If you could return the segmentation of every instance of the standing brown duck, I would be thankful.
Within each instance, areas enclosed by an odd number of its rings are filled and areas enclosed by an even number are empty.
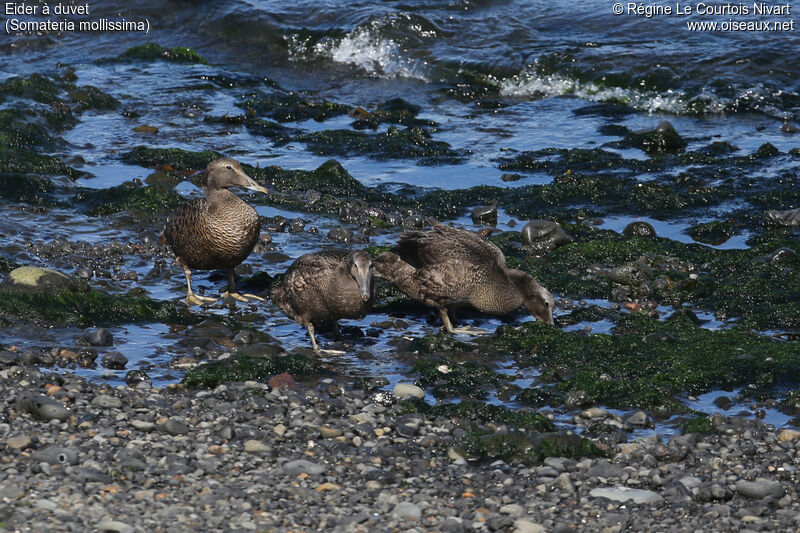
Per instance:
[[[396,247],[380,255],[374,262],[377,275],[393,283],[398,289],[414,299],[439,309],[446,330],[450,333],[477,333],[482,331],[469,328],[453,328],[447,311],[462,306],[471,306],[480,311],[500,315],[509,314],[523,306],[539,320],[553,326],[554,300],[550,292],[542,286],[528,273],[507,267],[503,253],[497,246],[473,232],[440,224],[436,224],[428,230],[409,231],[402,234]]]
[[[235,159],[224,157],[210,162],[205,169],[202,187],[205,197],[185,202],[168,217],[159,242],[168,244],[176,256],[176,263],[184,270],[187,284],[187,304],[213,303],[217,299],[194,294],[191,287],[191,273],[193,269],[206,270],[227,269],[229,273],[228,291],[221,295],[243,301],[250,299],[264,300],[256,295],[240,295],[235,292],[234,268],[245,260],[253,249],[259,237],[261,225],[260,217],[253,208],[230,191],[228,187],[238,187],[266,193],[267,189],[259,185],[246,174]]]
[[[280,283],[271,289],[271,299],[286,315],[307,328],[314,351],[320,351],[315,338],[315,327],[332,326],[338,332],[338,320],[342,318],[362,318],[370,309],[374,300],[374,289],[372,260],[367,252],[332,248],[315,253],[307,254],[300,257],[290,266]]]

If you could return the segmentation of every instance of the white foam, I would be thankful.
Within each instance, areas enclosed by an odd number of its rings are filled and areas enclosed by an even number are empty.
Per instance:
[[[536,96],[544,98],[557,96],[572,95],[589,101],[602,102],[618,102],[649,113],[662,111],[677,114],[684,114],[697,112],[700,102],[704,113],[724,113],[731,101],[719,97],[704,90],[698,96],[690,98],[682,91],[667,91],[663,92],[643,91],[618,87],[604,88],[592,82],[583,82],[561,75],[539,75],[533,67],[500,82],[501,95],[515,97]]]
[[[381,20],[375,20],[364,26],[359,26],[340,38],[326,38],[314,44],[309,50],[308,41],[302,42],[296,39],[290,39],[290,54],[297,59],[308,59],[316,57],[328,58],[337,63],[356,66],[373,76],[387,78],[402,77],[429,81],[424,71],[425,63],[404,56],[400,45],[393,40],[381,36],[381,30],[385,23]]]

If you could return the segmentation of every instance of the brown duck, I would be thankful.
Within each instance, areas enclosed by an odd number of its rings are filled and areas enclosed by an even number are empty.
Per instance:
[[[470,306],[480,311],[500,315],[509,314],[523,306],[540,321],[553,325],[553,312],[554,300],[550,292],[542,286],[528,273],[507,267],[503,253],[497,246],[473,232],[436,223],[431,229],[410,231],[401,234],[397,247],[380,255],[374,262],[376,275],[393,283],[398,289],[414,299],[439,309],[446,330],[450,333],[484,333],[470,328],[453,328],[447,311],[464,306]]]
[[[366,252],[332,248],[299,257],[286,272],[280,284],[273,286],[270,293],[272,301],[288,316],[307,329],[314,350],[320,353],[315,337],[315,327],[331,326],[338,332],[338,320],[342,318],[361,318],[368,312],[374,302],[374,289],[372,260]]]
[[[211,161],[205,169],[202,187],[205,197],[185,202],[168,217],[159,242],[168,244],[176,256],[176,263],[184,270],[187,284],[187,303],[199,305],[216,301],[217,299],[194,294],[191,287],[191,271],[225,269],[229,271],[229,282],[227,291],[221,295],[243,301],[250,299],[264,300],[256,295],[240,295],[235,292],[234,268],[245,260],[253,249],[259,237],[261,224],[260,217],[253,208],[227,189],[237,187],[268,193],[266,189],[258,184],[247,175],[236,160],[224,157]]]

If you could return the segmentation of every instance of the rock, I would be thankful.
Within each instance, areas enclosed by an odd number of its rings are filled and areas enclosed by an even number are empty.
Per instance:
[[[521,237],[523,244],[532,248],[536,252],[542,254],[547,253],[559,247],[572,242],[574,239],[565,233],[561,226],[555,222],[544,220],[532,220],[527,223],[521,232]]]
[[[546,528],[536,523],[523,519],[517,519],[514,523],[515,528],[513,533],[546,533]]]
[[[84,335],[83,340],[92,346],[113,346],[113,336],[111,332],[104,328],[95,328]]]
[[[623,142],[627,145],[641,149],[650,155],[669,153],[676,153],[682,151],[687,146],[687,141],[681,137],[672,124],[668,121],[663,121],[658,124],[654,130],[648,130],[630,133],[625,138]]]
[[[394,386],[393,392],[394,396],[401,400],[412,398],[417,398],[422,399],[425,397],[425,393],[423,389],[417,386],[403,383],[399,383]]]
[[[391,514],[396,517],[409,521],[417,521],[421,519],[422,513],[421,509],[416,504],[409,502],[401,502],[396,505]]]
[[[32,458],[38,462],[45,462],[51,465],[74,465],[78,463],[78,455],[75,449],[54,445],[35,451],[31,454]]]
[[[104,520],[97,524],[97,529],[102,533],[108,532],[115,533],[135,533],[135,528],[123,522],[111,520]]]
[[[592,407],[581,412],[579,416],[582,418],[587,419],[605,418],[609,417],[609,412],[601,408],[597,407]]]
[[[342,228],[335,228],[330,230],[327,236],[328,240],[336,242],[347,243],[353,242],[353,232],[346,230]]]
[[[789,429],[782,429],[778,436],[778,440],[781,442],[785,442],[797,440],[800,436],[800,431]]]
[[[628,224],[623,230],[623,234],[630,237],[636,236],[639,237],[654,237],[657,235],[655,230],[650,223],[643,221],[635,221]]]
[[[517,504],[508,504],[500,507],[499,510],[500,513],[515,516],[521,516],[524,511],[524,509],[521,505]]]
[[[792,249],[787,247],[781,247],[769,254],[768,253],[767,259],[774,263],[783,264],[790,263],[794,263],[798,262],[798,256],[796,252]]]
[[[606,272],[606,276],[614,282],[632,287],[638,287],[643,284],[654,279],[654,275],[651,268],[647,265],[639,261],[633,261],[616,267],[611,269]]]
[[[18,412],[31,414],[33,418],[44,421],[48,421],[54,419],[64,421],[69,417],[69,410],[56,400],[42,395],[35,395],[21,394],[17,399],[15,405]]]
[[[604,487],[592,489],[588,495],[599,498],[606,498],[613,501],[622,502],[632,501],[637,504],[656,504],[663,501],[663,497],[657,493],[652,491],[640,489],[634,489],[623,486],[617,486],[613,487]]]
[[[776,498],[780,498],[785,494],[785,490],[779,482],[771,481],[747,481],[743,480],[736,483],[736,489],[739,494],[746,497],[756,499],[761,499],[768,496]]]
[[[326,439],[335,438],[344,434],[343,430],[336,428],[331,428],[323,426],[319,428],[321,436]]]
[[[6,446],[9,448],[19,450],[23,450],[29,447],[33,444],[33,439],[28,436],[24,435],[22,436],[12,437],[6,440]]]
[[[47,268],[28,266],[23,266],[10,271],[0,285],[0,291],[4,291],[17,294],[39,294],[44,293],[55,294],[62,290],[66,289],[73,290],[77,288],[77,283],[70,277],[60,272]]]
[[[246,441],[244,445],[244,451],[249,453],[260,454],[272,452],[272,448],[263,442],[259,440],[250,439]]]
[[[105,368],[115,370],[120,370],[125,368],[128,362],[128,359],[122,353],[118,352],[109,352],[102,357],[101,361],[101,365]]]
[[[156,426],[161,431],[173,435],[181,435],[189,433],[191,429],[184,419],[178,416],[172,416],[163,423]]]
[[[304,473],[310,475],[316,475],[324,473],[326,469],[324,466],[304,459],[299,459],[284,463],[280,469],[281,472],[285,474],[295,476]]]
[[[497,206],[481,206],[473,208],[471,215],[473,222],[477,224],[480,223],[496,225],[498,217],[498,213]]]
[[[131,370],[126,374],[125,379],[126,384],[130,387],[135,387],[142,383],[152,383],[150,378],[145,371],[141,370]]]
[[[638,411],[627,418],[626,422],[631,425],[636,426],[650,426],[650,419],[646,413],[642,411]]]
[[[271,389],[298,389],[299,387],[295,381],[290,374],[284,372],[280,374],[274,376],[269,379],[268,384]]]
[[[620,478],[625,472],[623,468],[606,460],[600,460],[597,464],[591,467],[588,471],[589,475],[607,479],[612,478]]]
[[[118,398],[106,395],[100,395],[95,397],[92,401],[92,405],[97,407],[106,408],[118,408],[122,407],[122,401]]]
[[[800,225],[800,208],[785,211],[769,210],[766,212],[764,217],[767,222],[785,226],[796,226]]]

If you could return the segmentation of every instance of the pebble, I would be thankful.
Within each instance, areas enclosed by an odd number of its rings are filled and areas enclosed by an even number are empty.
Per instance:
[[[301,459],[286,462],[281,468],[282,472],[289,475],[298,475],[304,473],[310,475],[315,475],[325,473],[325,467],[307,460]]]
[[[51,420],[56,420],[65,421],[69,416],[69,412],[61,403],[54,399],[41,395],[29,395],[23,393],[17,397],[16,404],[17,411],[21,412],[30,413],[33,418],[46,421]]]
[[[271,452],[272,448],[263,442],[259,440],[247,440],[244,444],[244,448],[245,452],[257,454],[261,454]]]
[[[135,533],[135,528],[123,522],[111,520],[104,520],[97,524],[97,529],[101,532],[124,533]]]
[[[23,450],[29,447],[33,444],[33,439],[29,436],[23,435],[9,438],[5,441],[7,447],[17,450]]]
[[[592,489],[589,493],[590,496],[598,498],[605,498],[613,501],[622,502],[630,501],[637,504],[655,504],[663,501],[663,497],[657,493],[649,490],[638,489],[634,489],[623,486],[616,486],[614,487],[605,487]]]
[[[391,515],[409,521],[419,521],[422,515],[422,511],[418,505],[410,502],[399,502],[394,508]]]
[[[118,352],[109,352],[104,355],[101,359],[101,365],[105,368],[115,370],[120,370],[125,368],[128,362],[128,359],[122,353]]]
[[[780,498],[785,494],[785,490],[779,482],[773,481],[749,481],[743,480],[736,483],[736,489],[739,494],[748,498],[760,499],[769,496],[776,498]]]
[[[546,529],[542,525],[523,519],[517,519],[514,523],[515,528],[513,533],[545,533]]]
[[[103,408],[118,408],[122,407],[122,401],[118,398],[106,395],[101,395],[96,397],[92,401],[92,405]]]

